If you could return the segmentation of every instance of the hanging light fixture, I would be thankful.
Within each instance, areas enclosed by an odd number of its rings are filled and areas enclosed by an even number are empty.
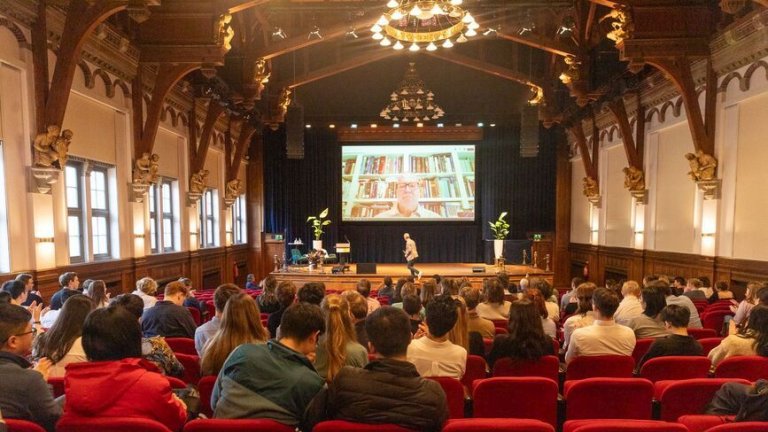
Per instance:
[[[443,109],[434,102],[434,93],[424,87],[424,83],[419,77],[415,67],[415,63],[409,63],[409,68],[403,80],[390,96],[390,101],[388,105],[381,110],[380,116],[385,119],[394,121],[409,122],[427,121],[437,119],[444,115]]]
[[[450,40],[460,43],[466,42],[468,37],[476,36],[479,26],[470,12],[461,7],[463,0],[389,0],[385,6],[390,9],[381,16],[371,29],[374,39],[378,41],[390,38],[395,40],[394,44],[381,44],[386,47],[392,45],[394,49],[401,49],[407,45],[411,51],[417,51],[424,47],[431,52],[439,47],[450,48],[455,44]]]

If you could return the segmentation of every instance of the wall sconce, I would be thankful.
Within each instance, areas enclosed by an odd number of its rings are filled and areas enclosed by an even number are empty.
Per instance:
[[[146,237],[146,235],[142,233],[143,234],[134,234],[134,238],[138,240],[144,240]]]
[[[711,232],[705,233],[704,232],[700,235],[704,238],[711,238],[715,236],[715,233]]]
[[[634,234],[637,235],[643,235],[644,233],[644,231],[634,231]]]
[[[188,234],[190,234],[190,236],[198,236],[199,234],[198,232],[192,231]]]
[[[45,237],[43,238],[35,238],[35,242],[38,243],[54,243],[54,238],[52,237]]]

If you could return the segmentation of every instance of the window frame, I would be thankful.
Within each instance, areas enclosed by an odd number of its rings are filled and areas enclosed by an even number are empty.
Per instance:
[[[86,210],[84,190],[85,177],[84,173],[85,169],[85,162],[70,159],[66,164],[64,169],[65,185],[65,203],[67,211],[67,226],[68,254],[70,263],[82,263],[86,262],[87,255],[86,244],[85,240],[87,236],[86,227]],[[70,245],[73,237],[70,233],[70,227],[69,218],[77,217],[79,230],[78,240],[80,255],[72,255]],[[76,189],[77,202],[75,207],[70,206],[68,189]],[[75,185],[71,186],[67,180],[67,168],[75,169]]]
[[[176,184],[177,180],[172,178],[162,177],[158,182],[151,185],[147,193],[147,198],[149,206],[150,240],[150,249],[152,254],[166,253],[179,252],[177,226],[178,221],[176,207],[177,202],[176,195]],[[170,234],[171,245],[166,247],[165,242],[166,230],[164,224],[166,220],[170,222]],[[163,186],[167,186],[169,196],[167,197],[163,190]],[[169,203],[168,207],[163,204],[166,197]],[[155,242],[155,247],[151,247],[153,239]],[[154,235],[152,233],[152,226],[155,230]]]
[[[243,244],[247,243],[247,225],[245,194],[242,194],[237,197],[232,205],[232,244]]]
[[[218,246],[218,206],[216,200],[218,196],[216,189],[207,188],[200,199],[199,206],[199,248],[210,248]],[[210,221],[210,229],[207,227]]]
[[[110,259],[112,258],[111,250],[112,246],[112,239],[110,227],[111,216],[109,186],[109,168],[102,165],[92,165],[88,177],[89,187],[88,191],[90,195],[90,211],[91,231],[90,235],[91,241],[91,247],[93,251],[93,260],[98,261]],[[104,179],[104,208],[100,209],[94,208],[93,203],[94,194],[92,186],[93,178],[93,173],[99,173],[103,175]],[[106,252],[102,253],[95,253],[96,247],[95,218],[104,218],[106,222],[106,229],[105,233],[106,239]]]

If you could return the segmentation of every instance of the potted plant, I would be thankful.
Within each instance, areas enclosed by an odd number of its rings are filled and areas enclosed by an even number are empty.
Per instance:
[[[323,233],[323,227],[324,227],[332,223],[330,220],[324,219],[327,217],[329,210],[327,207],[317,217],[313,216],[308,217],[307,221],[311,226],[313,230],[314,236],[313,245],[313,249],[322,249],[322,243],[321,236]]]
[[[503,255],[503,242],[509,233],[509,229],[510,225],[504,220],[508,212],[502,212],[498,218],[495,222],[488,222],[494,235],[494,248],[495,258],[501,258]]]

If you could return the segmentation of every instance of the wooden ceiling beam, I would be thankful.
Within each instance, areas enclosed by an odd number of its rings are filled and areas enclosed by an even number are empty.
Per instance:
[[[500,78],[517,82],[524,85],[542,87],[541,83],[527,75],[490,63],[479,60],[453,52],[447,52],[444,50],[429,53],[430,56],[454,63],[466,67],[480,71]]]
[[[378,17],[372,16],[368,16],[352,22],[346,22],[326,28],[320,28],[323,39],[309,39],[306,34],[297,35],[290,38],[273,44],[269,46],[262,52],[255,55],[266,60],[270,60],[281,55],[340,37],[344,36],[350,28],[363,29],[367,32],[369,27],[375,23]]]
[[[327,67],[318,69],[297,77],[293,80],[285,80],[277,84],[275,88],[280,89],[287,87],[294,88],[336,75],[362,66],[394,56],[398,54],[394,49],[377,49],[369,50],[360,55],[348,59]]]
[[[569,56],[576,56],[576,50],[556,40],[536,35],[530,35],[522,36],[516,33],[507,33],[499,32],[498,37],[503,39],[512,41],[529,46],[564,57]]]
[[[240,0],[231,0],[223,2],[223,7],[228,13],[232,14],[265,4],[270,2],[272,0],[250,0],[246,1]]]

